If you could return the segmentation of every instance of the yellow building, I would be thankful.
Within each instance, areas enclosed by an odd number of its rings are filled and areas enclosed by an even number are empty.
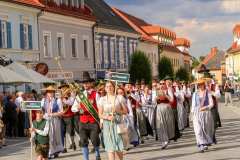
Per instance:
[[[227,54],[225,56],[225,62],[226,74],[227,78],[232,79],[239,79],[240,77],[240,24],[239,24],[235,26],[233,30],[233,42],[231,47],[227,50]]]

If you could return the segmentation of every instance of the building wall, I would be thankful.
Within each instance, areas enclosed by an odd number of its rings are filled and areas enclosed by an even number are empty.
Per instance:
[[[60,62],[62,66],[64,71],[69,72],[69,74],[73,73],[73,80],[82,80],[82,72],[87,71],[94,76],[94,69],[93,50],[93,46],[92,27],[94,22],[79,19],[45,12],[45,14],[40,17],[39,25],[40,29],[39,36],[40,34],[40,61],[45,63],[49,66],[50,72],[56,72],[61,73],[60,69],[55,58],[59,56],[58,51],[57,36],[63,35],[63,56],[60,57]],[[44,57],[44,34],[48,32],[51,36],[50,41],[50,53],[51,51],[50,57]],[[77,54],[76,58],[72,57],[72,37],[76,37],[76,50]],[[87,39],[88,43],[88,57],[84,57],[84,39]]]
[[[149,59],[151,63],[152,67],[152,75],[153,77],[157,77],[158,75],[158,45],[153,43],[146,42],[140,41],[137,46],[137,50],[143,51]]]
[[[132,33],[124,32],[116,30],[104,28],[95,28],[95,49],[96,65],[96,69],[99,74],[99,77],[103,78],[103,74],[106,70],[110,70],[120,72],[127,72],[128,70],[129,65],[130,61],[130,57],[134,52],[136,50],[138,43],[138,39],[137,41],[138,35],[134,33]]]
[[[218,81],[216,82],[221,85],[222,85],[223,80],[222,73],[221,69],[219,70],[210,70],[210,74],[213,75],[214,79]]]
[[[29,7],[28,7],[21,5],[1,1],[0,4],[0,23],[7,22],[8,24],[7,28],[10,32],[7,36],[11,45],[9,45],[6,48],[0,47],[0,55],[6,55],[13,60],[18,61],[24,62],[28,61],[29,62],[35,62],[39,60],[38,34],[38,27],[37,16],[40,11],[41,10]],[[21,46],[22,41],[21,30],[21,24],[25,24],[30,27],[26,27],[29,29],[28,40],[29,45],[28,48],[23,49]],[[30,44],[31,42],[31,46],[30,48]]]
[[[225,61],[226,71],[227,78],[228,77],[230,77],[234,75],[234,74],[238,76],[239,78],[240,74],[240,52],[236,53],[233,54],[229,53],[228,53]]]
[[[175,73],[180,67],[180,66],[185,65],[181,63],[181,62],[183,58],[182,54],[181,54],[178,52],[171,51],[167,50],[163,50],[162,54],[161,52],[161,57],[164,56],[170,59]]]

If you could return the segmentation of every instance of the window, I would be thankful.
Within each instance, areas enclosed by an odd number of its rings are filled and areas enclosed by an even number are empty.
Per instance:
[[[104,60],[105,68],[108,67],[109,61],[108,57],[109,59],[108,52],[108,37],[104,37],[103,48],[104,46]]]
[[[23,36],[24,34],[23,38],[24,44],[24,49],[28,49],[29,48],[29,44],[28,41],[29,43],[28,30],[28,26],[29,25],[25,24],[23,26]]]
[[[87,36],[83,36],[83,46],[84,56],[85,58],[89,58],[89,37]]]
[[[64,34],[62,33],[57,33],[57,53],[59,57],[63,57],[64,58],[65,57],[65,53],[64,48],[65,50],[64,43]]]
[[[47,31],[43,32],[43,43],[44,57],[51,57],[52,55],[52,49],[51,36],[51,32],[45,32]]]
[[[2,48],[7,48],[7,28],[6,21],[2,21],[1,24],[1,36],[2,44]]]
[[[122,68],[124,68],[124,39],[122,38],[120,38],[119,43],[119,52],[120,66]]]
[[[96,65],[97,69],[100,69],[101,67],[101,62],[102,58],[101,60],[101,54],[100,56],[101,52],[100,48],[101,49],[100,45],[100,41],[99,38],[96,38],[95,43],[95,50],[96,58],[95,56],[96,60]]]
[[[115,61],[115,38],[111,38],[110,45],[111,61],[111,64],[114,65]]]
[[[77,35],[73,34],[72,36],[71,34],[71,48],[72,58],[77,58]]]

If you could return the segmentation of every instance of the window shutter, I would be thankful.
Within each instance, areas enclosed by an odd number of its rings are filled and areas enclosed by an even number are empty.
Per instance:
[[[9,22],[7,22],[7,48],[12,48],[12,40],[11,27],[11,23]]]
[[[0,21],[0,48],[2,48],[2,33],[1,20]]]
[[[28,35],[29,45],[29,49],[33,49],[32,42],[32,25],[28,25]]]
[[[20,48],[23,49],[24,49],[24,28],[23,24],[20,24]]]

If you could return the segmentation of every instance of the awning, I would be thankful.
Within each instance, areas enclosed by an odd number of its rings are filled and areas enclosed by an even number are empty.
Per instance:
[[[31,81],[33,83],[56,83],[56,82],[38,73],[33,70],[29,69],[23,65],[20,64],[16,62],[14,62],[5,67],[25,77]]]
[[[30,83],[31,81],[31,80],[27,78],[22,75],[15,72],[7,68],[0,65],[0,83],[2,84],[17,83]]]

